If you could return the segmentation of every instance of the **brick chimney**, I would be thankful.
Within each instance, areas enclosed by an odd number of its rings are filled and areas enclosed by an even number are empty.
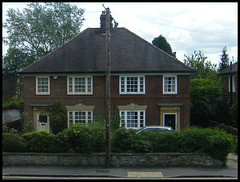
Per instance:
[[[105,34],[106,32],[106,15],[105,11],[102,11],[102,13],[100,17],[100,22],[101,34]],[[112,21],[113,19],[111,15],[110,16],[110,34],[112,32],[112,28],[113,26]]]

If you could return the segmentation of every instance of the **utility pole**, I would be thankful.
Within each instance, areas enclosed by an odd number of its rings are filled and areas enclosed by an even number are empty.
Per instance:
[[[110,167],[111,160],[110,155],[111,152],[110,147],[110,130],[111,108],[111,86],[110,88],[111,82],[111,75],[110,56],[110,17],[110,9],[104,7],[106,11],[106,57],[107,61],[106,76],[106,156],[105,167],[108,168]]]

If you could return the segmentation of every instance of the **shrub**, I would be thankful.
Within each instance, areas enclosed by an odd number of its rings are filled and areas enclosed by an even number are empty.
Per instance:
[[[9,128],[5,125],[3,126],[2,127],[2,133],[16,134],[17,134],[17,130],[13,128]]]
[[[234,144],[233,137],[231,134],[227,134],[224,130],[216,129],[205,128],[205,129],[196,128],[194,127],[184,131],[182,136],[180,139],[180,148],[181,146],[180,152],[199,153],[205,153],[209,155],[218,160],[221,160],[226,166],[226,161],[228,154],[234,150]]]
[[[104,152],[105,150],[106,141],[105,138],[106,138],[104,125],[102,125],[102,122],[98,123],[94,122],[95,123],[91,124],[88,126],[90,130],[90,134],[92,143],[92,146],[93,152]]]
[[[131,129],[127,130],[127,129],[122,127],[122,128],[119,129],[114,131],[112,134],[112,151],[115,152],[121,153],[123,152],[127,152],[129,153],[134,152],[133,148],[134,140],[133,135],[136,135],[136,133],[135,131]]]
[[[51,153],[56,152],[62,152],[61,142],[57,136],[49,133],[49,132],[40,130],[42,131],[38,131],[26,133],[21,136],[27,141],[28,147],[30,152],[47,152]]]
[[[234,144],[234,150],[232,150],[236,153],[238,153],[238,136],[233,136]]]
[[[231,107],[230,110],[230,114],[232,117],[234,121],[234,122],[238,122],[238,103],[234,103]]]
[[[209,144],[206,148],[206,151],[204,151],[214,158],[220,160],[224,162],[224,165],[226,165],[226,161],[227,157],[230,152],[233,152],[234,148],[234,143],[233,138],[231,134],[227,134],[224,130],[219,130],[215,129],[215,131],[216,133],[210,136],[208,140]]]
[[[70,151],[78,153],[92,153],[93,151],[93,145],[94,141],[92,139],[90,129],[87,125],[83,124],[76,124],[69,127],[69,128],[63,131],[64,135],[64,136],[70,147]]]
[[[157,133],[159,132],[154,133],[148,132],[147,133],[143,133],[144,136],[149,139],[152,143],[153,152],[178,152],[179,150],[179,140],[181,133],[181,132],[162,133]]]
[[[196,128],[198,127],[194,127],[192,128],[191,128],[182,132],[183,135],[182,136],[179,141],[180,143],[180,152],[193,153],[202,153],[206,152],[206,148],[209,144],[208,141],[209,135],[210,137],[213,133],[212,129],[207,129],[209,128],[204,129]]]
[[[2,145],[3,143],[3,151],[6,152],[27,152],[28,148],[27,150],[27,144],[26,140],[25,140],[22,138],[14,134],[4,133],[2,134],[3,138],[2,141],[3,139]]]
[[[115,152],[121,153],[125,152],[129,153],[134,152],[150,152],[152,149],[152,144],[149,140],[144,137],[140,135],[136,135],[136,131],[132,129],[121,128],[116,130],[115,130],[112,135],[112,151]]]
[[[194,153],[204,153],[211,156],[216,159],[223,161],[225,165],[226,163],[227,155],[234,150],[235,146],[232,135],[228,134],[224,130],[205,128],[207,129],[202,129],[194,127],[187,130],[181,132],[161,133],[153,133],[149,132],[136,135],[135,131],[122,128],[117,130],[113,133],[113,137],[112,152],[144,152],[145,150],[144,148],[140,149],[137,147],[142,144],[146,149],[149,148],[148,151],[157,152],[171,152]]]
[[[121,118],[120,118],[119,114],[115,114],[117,115],[114,115],[112,120],[111,121],[111,122],[110,126],[112,131],[119,129],[120,123]]]
[[[60,151],[64,153],[65,152],[69,153],[73,153],[74,151],[70,143],[69,142],[68,133],[67,135],[67,130],[63,130],[65,131],[60,132],[57,134],[56,135],[57,138],[59,142],[58,144],[61,148],[61,150]]]

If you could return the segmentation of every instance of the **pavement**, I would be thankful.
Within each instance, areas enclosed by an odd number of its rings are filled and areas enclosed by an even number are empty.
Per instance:
[[[105,179],[111,180],[116,179],[154,179],[238,179],[238,156],[232,152],[228,157],[227,168],[182,168],[178,167],[160,168],[115,168],[93,167],[69,166],[3,166],[2,177],[4,180],[21,179],[27,180],[40,179],[48,180],[55,179]]]

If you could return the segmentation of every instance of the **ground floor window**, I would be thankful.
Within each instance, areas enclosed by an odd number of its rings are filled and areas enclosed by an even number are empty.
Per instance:
[[[173,128],[175,131],[177,128],[177,114],[175,113],[164,113],[164,126],[169,126]]]
[[[87,124],[92,122],[93,118],[93,111],[68,111],[68,126],[70,126],[76,124]]]
[[[120,111],[120,115],[121,119],[120,126],[121,127],[129,128],[138,129],[142,127],[145,127],[145,111],[138,110],[136,111]]]

